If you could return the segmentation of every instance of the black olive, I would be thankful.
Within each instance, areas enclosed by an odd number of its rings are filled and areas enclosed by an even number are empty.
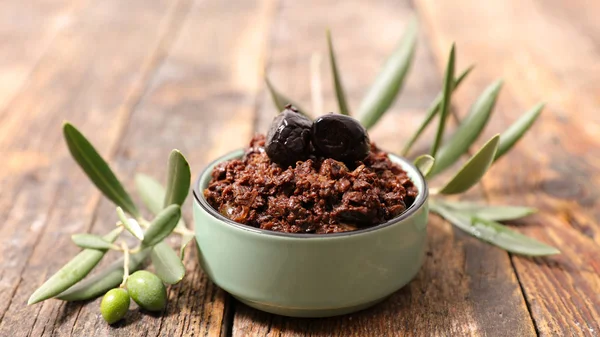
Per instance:
[[[368,156],[370,149],[370,141],[366,129],[357,121],[349,116],[337,114],[330,114],[321,117],[314,121],[311,134],[312,142],[316,149],[320,155],[350,164],[364,159]]]
[[[292,165],[298,161],[307,159],[311,152],[310,135],[312,124],[311,120],[299,113],[295,107],[288,105],[285,110],[275,117],[268,131],[266,140],[265,151],[270,159],[281,166],[286,167]]]

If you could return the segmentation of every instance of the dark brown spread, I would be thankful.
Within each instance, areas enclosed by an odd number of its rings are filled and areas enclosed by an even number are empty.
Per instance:
[[[288,233],[332,233],[350,231],[383,223],[401,214],[413,203],[417,195],[417,189],[402,168],[389,160],[387,153],[380,150],[372,143],[368,157],[349,168],[343,163],[329,158],[312,157],[304,161],[298,161],[294,167],[283,168],[271,161],[264,150],[265,136],[259,135],[252,139],[249,147],[242,158],[221,163],[214,168],[209,186],[204,192],[204,196],[211,206],[226,217],[236,222],[259,228]]]

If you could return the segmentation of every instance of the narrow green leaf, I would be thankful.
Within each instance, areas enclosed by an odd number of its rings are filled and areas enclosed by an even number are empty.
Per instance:
[[[91,249],[103,250],[114,249],[118,249],[118,247],[110,242],[99,236],[85,233],[86,234],[75,234],[71,236],[73,242],[78,246],[82,248]]]
[[[435,159],[429,155],[425,154],[416,158],[414,162],[415,165],[423,175],[425,177],[428,175],[435,162]]]
[[[331,66],[335,91],[338,104],[341,114],[350,115],[350,111],[347,102],[346,97],[341,78],[338,68],[333,45],[332,40],[331,34],[329,30],[327,30],[327,39]]]
[[[501,134],[500,139],[499,147],[494,160],[497,160],[509,151],[518,141],[530,128],[538,118],[545,105],[544,103],[540,103],[527,112],[514,123],[506,130]]]
[[[440,204],[449,209],[471,216],[493,221],[504,221],[515,220],[533,214],[537,212],[536,208],[517,206],[489,205],[484,205],[468,202],[446,201],[437,200]]]
[[[187,234],[182,235],[181,241],[180,254],[180,258],[183,262],[185,255],[185,249],[190,242],[194,239],[195,239],[195,235],[191,233]]]
[[[145,231],[145,237],[142,242],[142,246],[147,247],[154,246],[168,236],[172,232],[181,216],[180,206],[176,204],[168,206],[158,214],[150,224],[149,228]]]
[[[144,174],[136,174],[135,181],[137,189],[141,197],[143,202],[152,213],[156,215],[163,209],[163,205],[165,198],[165,189],[156,179]],[[175,228],[187,228],[182,216]]]
[[[173,204],[182,205],[186,198],[189,192],[191,177],[190,167],[187,161],[180,151],[174,149],[169,156],[168,168],[167,189],[164,201],[164,207]]]
[[[67,121],[63,126],[63,133],[69,149],[73,157],[87,175],[96,186],[109,199],[135,217],[139,217],[139,213],[131,198],[108,165],[97,152],[91,143],[85,138],[83,134]]]
[[[485,238],[500,247],[510,252],[530,256],[540,256],[560,254],[559,250],[551,246],[512,230],[505,226],[497,222],[474,217],[471,221],[471,225],[482,232],[486,231],[490,236]]]
[[[492,112],[503,82],[499,80],[487,87],[471,107],[468,115],[462,122],[451,138],[440,147],[436,157],[436,163],[431,173],[432,176],[441,172],[456,162],[461,156],[467,152],[469,148],[481,133],[486,125]]]
[[[135,178],[135,182],[137,190],[147,208],[155,215],[159,213],[163,208],[165,197],[165,190],[163,186],[157,181],[153,178],[147,175],[143,174],[136,174]]]
[[[66,264],[57,272],[52,276],[29,297],[28,305],[40,302],[55,296],[59,294],[84,278],[100,261],[106,253],[107,249],[84,249]],[[121,228],[117,228],[102,238],[108,242],[114,242],[121,232]]]
[[[85,280],[75,285],[63,292],[59,294],[56,298],[67,301],[80,301],[93,299],[104,294],[109,290],[116,287],[122,282],[124,272],[123,267],[124,261],[122,257],[113,262],[104,269]],[[151,248],[147,248],[139,252],[131,255],[130,254],[129,269],[130,273],[138,270],[150,252]]]
[[[444,79],[443,92],[442,101],[441,101],[438,127],[432,148],[430,153],[432,157],[436,157],[438,149],[443,139],[447,118],[451,103],[451,96],[453,91],[455,64],[455,45],[453,44],[450,51],[449,57]]]
[[[127,217],[124,212],[120,207],[117,207],[116,210],[117,214],[123,225],[123,227],[135,237],[140,240],[144,240],[144,233],[138,222],[134,219],[127,218]]]
[[[407,156],[411,148],[421,135],[429,124],[437,114],[439,111],[443,96],[443,92],[440,92],[436,97],[427,111],[426,116],[422,123],[417,130],[411,137],[407,143],[402,151],[402,156]],[[472,70],[475,67],[472,65],[466,69],[455,79],[454,84],[454,90],[456,90],[462,82]]]
[[[273,101],[278,111],[278,112],[282,112],[288,104],[292,105],[301,113],[306,116],[310,118],[309,112],[301,107],[296,103],[275,89],[271,82],[267,76],[265,76],[265,81]]]
[[[155,245],[152,250],[150,256],[155,269],[156,274],[164,283],[171,284],[175,284],[182,280],[185,275],[185,268],[182,262],[175,252],[167,243],[163,241]]]
[[[437,213],[459,228],[479,239],[495,245],[503,249],[513,253],[529,256],[541,256],[557,254],[561,252],[553,247],[540,242],[510,229],[496,222],[478,218],[470,218],[451,211],[432,202],[431,209],[433,212]]]
[[[492,162],[497,149],[499,139],[499,135],[495,135],[475,154],[463,166],[455,175],[439,192],[441,194],[455,194],[465,192],[478,182],[489,168]]]
[[[417,21],[414,17],[409,23],[403,36],[398,46],[394,52],[389,58],[362,101],[357,115],[359,120],[364,127],[368,129],[375,125],[378,121],[394,102],[403,85],[404,81],[412,63],[414,56],[418,31]]]

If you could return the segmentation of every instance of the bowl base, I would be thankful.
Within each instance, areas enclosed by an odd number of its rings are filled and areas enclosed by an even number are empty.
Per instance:
[[[373,306],[387,299],[389,295],[379,299],[358,305],[338,308],[327,308],[323,309],[319,308],[297,308],[269,305],[271,304],[257,302],[243,299],[232,295],[234,297],[239,301],[253,308],[266,312],[279,315],[291,317],[312,318],[317,318],[337,316],[356,312]]]

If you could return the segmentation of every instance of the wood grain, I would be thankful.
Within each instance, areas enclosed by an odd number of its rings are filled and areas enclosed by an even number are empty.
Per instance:
[[[100,152],[111,156],[122,134],[122,129],[130,114],[125,105],[144,85],[148,66],[152,61],[152,53],[162,34],[162,26],[148,22],[145,27],[122,12],[119,1],[106,1],[87,8],[65,33],[57,37],[21,92],[11,103],[0,127],[0,147],[11,159],[26,154],[29,159],[37,159],[29,167],[3,175],[3,180],[16,189],[14,202],[0,229],[2,274],[1,279],[0,335],[40,335],[42,330],[34,331],[37,318],[58,308],[50,302],[26,308],[26,298],[47,277],[50,270],[54,271],[79,249],[69,244],[69,233],[88,230],[99,196],[69,157],[63,143],[60,129],[62,120],[69,119],[90,133]],[[158,2],[150,7],[146,2],[138,1],[129,3],[141,16],[145,14],[159,20],[170,12],[168,4]],[[98,26],[105,26],[118,20],[122,22],[119,34],[113,30],[99,30]],[[121,50],[120,64],[111,60],[116,50]],[[129,44],[127,39],[137,41],[137,45]]]
[[[3,1],[0,6],[0,124],[3,124],[13,110],[8,107],[10,103],[17,98],[18,94],[28,83],[40,62],[41,57],[46,53],[57,34],[67,28],[72,22],[72,17],[78,14],[84,6],[85,1],[71,0],[62,0],[44,1],[33,0],[28,2],[12,1]],[[8,178],[17,171],[34,169],[41,165],[47,165],[48,158],[33,151],[21,151],[10,148],[1,152],[4,159],[0,174],[0,180],[2,184],[0,191],[0,227],[8,215],[13,201],[17,196],[19,180]],[[3,135],[9,137],[13,133],[9,132]]]
[[[85,131],[103,154],[110,158],[121,138],[133,104],[145,87],[148,74],[156,60],[155,52],[164,34],[175,5],[165,2],[131,1],[127,6],[145,20],[132,18],[119,1],[104,1],[85,8],[68,29],[56,38],[25,86],[10,104],[0,127],[2,133],[0,148],[9,160],[31,161],[28,165],[2,175],[3,182],[15,189],[12,207],[2,222],[1,233],[0,336],[50,335],[57,334],[54,330],[77,313],[73,306],[54,301],[27,307],[26,301],[30,294],[52,273],[79,250],[69,242],[69,234],[88,231],[95,216],[99,195],[70,158],[62,139],[61,120],[68,119]],[[65,316],[55,321],[52,316],[62,312]],[[99,29],[113,24],[114,29]]]
[[[264,55],[266,33],[273,8],[270,1],[240,2],[234,11],[228,10],[231,3],[199,2],[190,10],[190,2],[185,1],[155,8],[145,14],[150,16],[130,24],[154,25],[163,16],[164,25],[158,29],[158,40],[143,52],[153,60],[142,83],[148,86],[137,93],[136,99],[129,104],[127,96],[122,110],[127,112],[126,128],[118,133],[114,144],[114,167],[130,190],[134,172],[141,171],[164,179],[167,158],[171,148],[178,148],[187,155],[192,167],[198,169],[221,153],[243,146],[251,137],[257,88]],[[125,321],[113,328],[105,324],[98,311],[99,299],[86,304],[47,301],[37,307],[25,307],[21,297],[27,296],[45,277],[46,273],[56,270],[63,261],[48,263],[44,258],[50,251],[68,257],[77,250],[69,241],[69,234],[76,228],[72,226],[58,234],[41,238],[24,272],[26,276],[34,272],[32,264],[45,271],[40,277],[22,282],[16,291],[15,299],[0,327],[0,332],[15,329],[24,335],[124,336],[141,334],[150,335],[219,335],[227,326],[224,320],[226,295],[206,279],[199,269],[194,252],[189,253],[186,261],[187,275],[183,282],[169,289],[169,304],[163,315],[150,315],[135,309],[129,313]],[[90,213],[79,215],[85,223],[91,219],[93,231],[104,232],[113,225],[116,219],[113,205],[102,198],[99,207],[89,206]],[[62,215],[76,213],[68,204],[78,195],[74,193],[52,208]],[[35,309],[39,310],[35,321],[21,322],[15,313],[31,312]],[[100,140],[92,130],[82,127],[95,143]],[[113,21],[119,16],[112,11],[106,17]],[[205,19],[206,12],[223,14]],[[81,186],[91,187],[82,176]],[[73,171],[77,170],[74,163],[68,162]],[[103,134],[102,127],[96,126],[97,132]],[[187,219],[191,224],[190,213],[185,211]],[[197,60],[202,60],[203,68],[198,65]],[[131,64],[124,69],[136,69]],[[82,32],[89,38],[91,32]],[[183,140],[181,134],[190,135]],[[118,6],[108,8],[117,11]],[[128,50],[127,55],[136,55]]]
[[[435,53],[440,57],[452,38],[457,41],[459,59],[463,61],[484,60],[473,75],[476,82],[489,82],[499,75],[506,79],[505,91],[500,100],[497,113],[487,134],[500,131],[538,100],[545,99],[549,103],[542,117],[530,134],[512,153],[496,165],[483,182],[491,203],[529,204],[540,208],[540,214],[520,223],[528,225],[519,228],[525,233],[556,246],[563,252],[557,257],[531,259],[515,256],[511,257],[527,299],[538,333],[545,336],[566,335],[596,335],[600,329],[600,289],[598,225],[597,171],[598,167],[598,102],[593,99],[598,88],[592,80],[600,75],[596,60],[600,54],[591,44],[600,37],[585,14],[596,6],[591,3],[569,6],[559,2],[511,1],[496,3],[462,2],[458,5],[424,0],[416,2],[432,33]],[[455,100],[464,111],[474,96],[466,95]],[[458,25],[451,18],[459,14],[471,18],[468,25]],[[465,86],[475,86],[470,80]]]
[[[31,1],[3,1],[0,5],[0,39],[2,47],[0,51],[0,121],[6,112],[5,108],[26,83],[29,77],[58,34],[67,28],[72,22],[72,18],[78,14],[86,4],[86,1],[74,0],[55,0],[51,1],[33,0]]]
[[[454,229],[447,223],[432,217],[428,231],[429,244],[426,262],[416,279],[385,302],[373,308],[356,314],[326,319],[293,319],[262,313],[236,302],[233,330],[233,336],[366,336],[449,335],[530,336],[535,332],[508,255]],[[298,4],[285,0],[280,6],[272,35],[268,68],[271,79],[284,92],[305,105],[310,107],[310,82],[309,61],[312,55],[326,55],[324,31],[328,26],[332,31],[340,67],[351,107],[357,107],[382,62],[395,46],[413,10],[408,2],[392,3],[384,1],[371,1],[368,5],[360,2],[345,2],[343,6],[319,2]],[[371,133],[371,138],[385,148],[398,149],[409,135],[398,132],[400,125],[408,130],[416,128],[429,104],[440,88],[441,80],[423,34],[415,63],[403,93],[397,103]],[[325,111],[336,110],[329,67],[325,63],[320,71],[324,90]],[[261,102],[258,131],[263,133],[275,112],[269,97],[265,96]],[[334,10],[335,16],[327,15]],[[310,15],[311,21],[303,20]]]

